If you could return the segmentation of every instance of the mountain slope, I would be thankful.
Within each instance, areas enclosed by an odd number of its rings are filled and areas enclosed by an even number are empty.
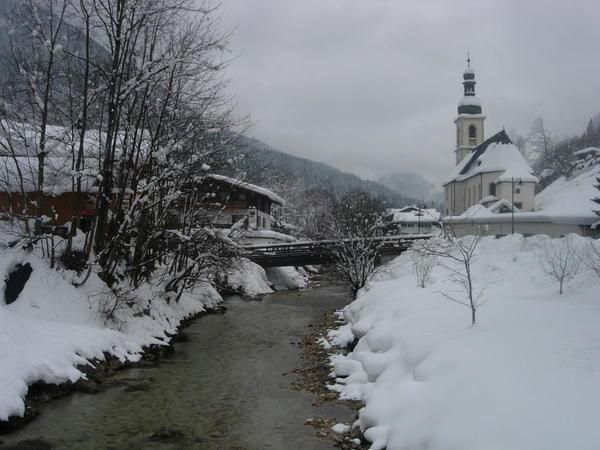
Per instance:
[[[354,174],[343,172],[327,164],[291,155],[275,149],[257,139],[246,137],[241,137],[236,144],[236,153],[244,155],[240,168],[246,172],[247,181],[276,189],[283,184],[292,184],[294,189],[302,191],[318,188],[329,192],[338,197],[349,191],[356,190],[365,191],[385,201],[387,207],[399,207],[415,203],[416,199],[402,194],[379,183],[363,179]]]

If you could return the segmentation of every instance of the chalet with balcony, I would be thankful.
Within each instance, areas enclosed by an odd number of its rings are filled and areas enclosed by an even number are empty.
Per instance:
[[[223,175],[209,174],[202,178],[199,189],[203,195],[198,215],[199,221],[220,228],[230,228],[236,225],[253,230],[271,230],[281,208],[285,203],[284,199],[273,192],[263,187]]]

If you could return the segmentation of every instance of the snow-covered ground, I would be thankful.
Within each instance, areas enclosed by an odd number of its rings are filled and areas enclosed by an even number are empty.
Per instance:
[[[334,387],[343,398],[361,399],[364,403],[358,423],[374,449],[431,450],[594,450],[600,448],[600,286],[596,275],[585,266],[560,296],[557,282],[542,271],[541,260],[545,245],[560,245],[560,240],[541,236],[526,238],[515,234],[500,239],[486,238],[479,244],[473,272],[476,286],[488,283],[475,327],[471,326],[468,308],[445,299],[440,292],[456,291],[445,268],[434,268],[432,283],[425,288],[417,288],[408,255],[401,255],[342,312],[348,324],[328,334],[332,344],[345,345],[357,338],[359,342],[347,356],[338,355],[332,358]],[[585,246],[584,238],[572,237]]]
[[[99,311],[109,306],[104,284],[93,273],[86,284],[78,288],[71,284],[75,277],[75,272],[49,269],[47,261],[36,255],[19,249],[4,248],[0,254],[0,272],[5,276],[18,264],[29,263],[34,270],[16,301],[8,305],[0,300],[0,420],[24,413],[24,398],[30,384],[39,380],[49,383],[73,382],[84,376],[77,366],[84,365],[95,359],[104,360],[106,353],[124,361],[140,360],[143,347],[155,344],[161,345],[169,341],[169,334],[174,334],[182,320],[217,305],[222,299],[213,287],[207,284],[199,284],[193,289],[184,293],[178,302],[166,302],[159,285],[147,284],[130,295],[128,304],[123,304],[115,311],[114,318],[109,321]]]

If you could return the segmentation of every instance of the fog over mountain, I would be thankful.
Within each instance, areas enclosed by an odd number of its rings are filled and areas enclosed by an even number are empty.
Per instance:
[[[433,200],[438,201],[441,194],[441,188],[432,184],[419,174],[408,172],[398,172],[383,176],[377,181],[381,184],[397,192],[399,192],[407,196],[426,201]]]
[[[399,207],[415,203],[420,196],[410,194],[392,185],[386,186],[380,183],[362,178],[354,174],[341,171],[327,164],[291,155],[276,149],[257,139],[241,136],[236,145],[237,154],[245,156],[236,166],[244,172],[248,181],[270,187],[276,190],[284,190],[293,189],[297,191],[304,191],[317,188],[324,190],[338,197],[349,191],[356,190],[368,192],[377,197],[382,198],[389,207]],[[416,186],[410,191],[414,193],[419,191]],[[431,192],[431,186],[426,186],[427,190]],[[407,187],[413,185],[408,181]]]

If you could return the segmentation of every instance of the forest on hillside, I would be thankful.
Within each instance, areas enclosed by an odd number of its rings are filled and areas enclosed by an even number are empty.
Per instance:
[[[600,147],[600,113],[589,120],[586,128],[578,135],[561,138],[556,137],[554,133],[546,126],[543,118],[539,117],[535,119],[530,128],[527,136],[521,136],[517,133],[512,133],[512,139],[531,165],[540,180],[536,188],[540,191],[562,176],[570,177],[580,158],[575,153],[588,147]]]
[[[363,179],[354,174],[343,172],[327,164],[291,155],[275,149],[257,139],[244,136],[240,136],[235,140],[234,149],[236,156],[234,175],[241,176],[250,182],[268,187],[283,196],[290,203],[298,203],[299,199],[315,191],[338,198],[351,191],[357,191],[366,192],[379,200],[387,207],[399,207],[419,203],[418,199],[404,195],[373,181]]]

